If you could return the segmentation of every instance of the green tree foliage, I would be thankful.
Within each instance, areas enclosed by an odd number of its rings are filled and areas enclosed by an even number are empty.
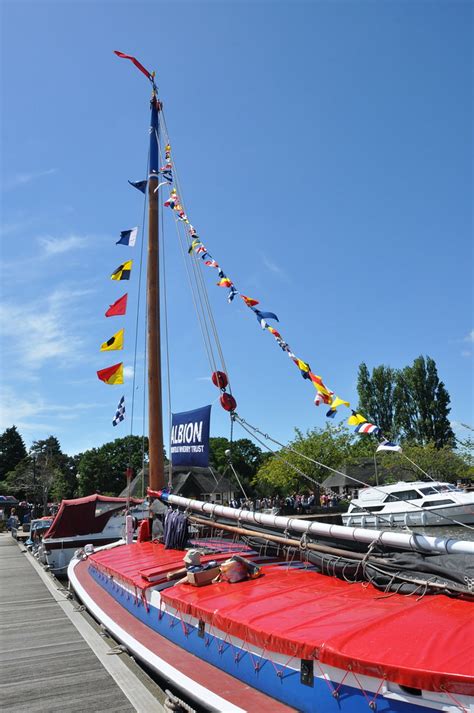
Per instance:
[[[396,371],[385,365],[374,367],[371,376],[365,363],[361,363],[359,367],[357,388],[359,399],[359,409],[366,418],[380,427],[385,435],[390,438],[396,437],[394,402],[394,394],[396,379]]]
[[[408,366],[398,372],[394,395],[396,422],[399,430],[406,440],[421,445],[433,444],[439,450],[445,446],[454,446],[455,440],[448,417],[450,410],[449,406],[450,398],[445,386],[438,376],[436,364],[432,358],[420,356],[414,362],[412,366]]]
[[[228,439],[224,437],[210,437],[210,466],[216,469],[220,474],[224,474],[234,483],[235,477],[229,465],[229,458],[225,451],[231,450],[231,462],[247,494],[252,495],[254,489],[252,483],[258,469],[265,459],[265,456],[260,449],[249,439],[244,438],[233,441],[232,446]]]
[[[0,482],[4,480],[9,472],[13,470],[27,455],[27,453],[24,442],[15,425],[6,429],[0,436]]]
[[[123,490],[126,484],[126,470],[129,465],[137,472],[142,466],[143,439],[139,436],[130,435],[123,438],[119,438],[100,447],[86,451],[81,455],[78,467],[79,494],[87,495],[97,492],[102,494],[117,495]],[[145,462],[147,461],[148,447],[148,439],[145,437]]]
[[[312,490],[330,474],[327,468],[320,466],[314,461],[336,469],[340,468],[342,464],[351,460],[359,455],[352,452],[352,436],[344,426],[336,426],[328,425],[323,429],[315,429],[307,431],[305,435],[297,429],[295,439],[288,444],[289,448],[294,449],[297,453],[290,450],[283,449],[266,461],[258,470],[255,480],[263,491],[266,486],[267,492],[276,491],[283,495],[304,490]],[[301,472],[308,476],[304,477]]]
[[[386,476],[384,480],[397,480],[398,478],[390,478],[390,472],[402,466],[405,471],[411,472],[414,480],[428,480],[424,473],[434,479],[454,483],[460,478],[469,476],[470,470],[470,465],[467,459],[461,454],[456,452],[448,445],[438,448],[432,442],[425,445],[409,444],[403,445],[403,455],[388,453],[379,455],[380,469]]]
[[[70,458],[62,452],[58,439],[52,435],[46,439],[35,441],[32,445],[29,455],[19,462],[13,470],[8,473],[6,483],[9,492],[15,495],[40,504],[45,512],[49,500],[72,496],[76,485],[75,478],[72,474],[69,466]]]
[[[423,445],[432,443],[439,449],[447,445],[454,447],[455,441],[448,417],[450,397],[443,383],[439,379],[435,362],[432,358],[420,356],[410,365],[398,371],[384,365],[376,366],[370,374],[366,364],[362,363],[359,368],[358,379],[359,411],[369,420],[380,426],[384,435],[390,438],[401,438],[408,442]]]

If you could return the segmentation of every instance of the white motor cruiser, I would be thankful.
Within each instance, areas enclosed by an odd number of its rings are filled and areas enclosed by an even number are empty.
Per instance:
[[[474,492],[467,492],[449,483],[436,481],[430,482],[419,481],[415,482],[401,482],[391,485],[369,487],[360,490],[358,497],[353,499],[347,512],[342,515],[343,524],[347,526],[375,527],[400,526],[425,526],[474,523]]]

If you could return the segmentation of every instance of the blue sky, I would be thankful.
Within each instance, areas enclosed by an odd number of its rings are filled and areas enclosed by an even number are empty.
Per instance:
[[[108,387],[96,379],[96,370],[122,359],[131,374],[138,270],[129,283],[113,283],[108,276],[120,262],[133,256],[137,267],[140,251],[114,245],[120,231],[142,223],[142,201],[126,180],[144,177],[147,156],[149,87],[144,77],[129,63],[112,55],[115,48],[136,56],[157,75],[187,211],[207,247],[242,292],[260,300],[261,308],[278,313],[283,338],[341,396],[355,403],[358,363],[402,367],[421,354],[433,356],[452,399],[452,421],[472,424],[472,353],[474,349],[472,302],[472,4],[457,0],[412,2],[238,2],[7,2],[2,2],[1,317],[1,429],[16,423],[27,444],[54,433],[67,453],[79,452],[130,432],[130,420],[115,429],[110,423],[122,392],[130,408],[131,379],[122,387]],[[313,407],[313,389],[239,300],[228,306],[224,291],[214,287],[216,273],[206,268],[205,277],[241,416],[280,439],[290,439],[295,426],[304,429],[325,425],[325,409]],[[170,312],[172,408],[178,412],[216,401],[179,251],[171,215],[164,216]],[[106,307],[123,293],[129,290],[129,310],[125,320],[103,318]],[[99,345],[125,325],[125,352],[99,353]],[[211,424],[212,435],[229,435],[228,417],[216,403]],[[137,370],[135,433],[141,434],[142,367]]]

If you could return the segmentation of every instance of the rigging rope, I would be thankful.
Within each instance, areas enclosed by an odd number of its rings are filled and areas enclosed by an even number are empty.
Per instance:
[[[214,342],[222,369],[227,374],[229,385],[229,392],[232,393],[229,375],[223,351],[218,332],[201,266],[195,255],[191,253],[191,271],[189,267],[189,257],[186,251],[192,241],[186,230],[187,224],[175,219],[176,227],[192,293],[195,309],[197,313],[209,361],[212,371],[217,371],[216,360],[212,346]],[[185,211],[185,204],[182,194],[178,173],[173,160],[173,167],[174,183],[180,197],[180,201]],[[170,143],[164,110],[160,117],[162,125],[163,134],[167,143]],[[194,279],[194,283],[191,277],[191,272]]]

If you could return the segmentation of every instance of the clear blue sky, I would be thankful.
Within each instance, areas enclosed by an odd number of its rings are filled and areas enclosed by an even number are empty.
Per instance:
[[[36,439],[57,435],[65,453],[74,453],[129,433],[130,421],[114,429],[110,422],[122,392],[130,407],[131,379],[122,387],[108,387],[97,380],[95,370],[121,360],[122,352],[100,354],[98,346],[124,323],[126,331],[125,365],[132,365],[137,270],[129,284],[111,282],[109,273],[134,251],[115,245],[120,230],[142,223],[142,202],[126,181],[144,176],[148,137],[148,84],[131,64],[112,55],[115,48],[134,55],[156,72],[188,213],[210,251],[241,290],[280,316],[279,329],[295,352],[340,395],[355,403],[358,364],[404,366],[421,354],[433,356],[451,396],[453,422],[472,424],[472,354],[474,347],[472,288],[472,3],[467,1],[279,2],[29,2],[6,0],[2,3],[2,134],[1,429],[16,423],[28,446]],[[290,439],[294,426],[304,429],[325,425],[325,409],[313,407],[314,390],[238,299],[228,306],[224,291],[213,286],[215,273],[208,269],[205,274],[241,416],[279,438]],[[216,400],[195,318],[169,214],[166,229],[169,270],[173,411],[191,409]],[[124,321],[103,318],[104,311],[123,291],[129,287],[129,313]],[[228,418],[216,403],[211,426],[213,435],[229,435]],[[142,422],[136,418],[134,432],[142,433]]]

